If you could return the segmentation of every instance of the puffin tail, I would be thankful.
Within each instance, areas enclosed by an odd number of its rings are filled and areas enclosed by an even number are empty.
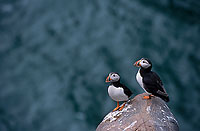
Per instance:
[[[162,96],[161,99],[163,99],[165,102],[169,102],[169,96]]]
[[[169,97],[167,93],[165,92],[161,92],[159,89],[157,92],[157,96],[159,97],[166,102],[169,102]]]
[[[166,102],[169,102],[169,96],[168,95],[166,96],[159,96],[160,98]]]

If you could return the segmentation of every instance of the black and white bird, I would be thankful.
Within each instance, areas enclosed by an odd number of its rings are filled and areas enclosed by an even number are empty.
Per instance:
[[[125,104],[125,102],[120,108],[119,104],[119,101],[128,101],[130,96],[132,95],[132,92],[124,85],[120,83],[120,77],[118,73],[111,72],[106,79],[106,82],[109,82],[110,84],[108,88],[108,93],[111,98],[115,101],[117,101],[117,107],[112,111],[115,111],[119,109],[120,111],[124,108]]]
[[[145,58],[143,58],[134,63],[134,66],[139,67],[141,68],[137,71],[136,79],[139,84],[144,90],[145,92],[149,94],[148,96],[144,96],[144,99],[150,99],[152,95],[153,96],[157,96],[164,100],[166,102],[170,101],[169,100],[169,97],[167,93],[164,88],[163,84],[160,78],[155,72],[151,71],[152,67],[152,65],[151,61]]]

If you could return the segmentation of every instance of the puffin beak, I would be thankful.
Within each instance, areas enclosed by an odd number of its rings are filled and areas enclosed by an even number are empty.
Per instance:
[[[140,62],[142,61],[140,60],[136,61],[134,64],[134,66],[139,67],[141,66]]]
[[[106,82],[111,82],[109,81],[113,79],[110,79],[110,76],[109,76],[107,77],[105,82],[108,83]]]

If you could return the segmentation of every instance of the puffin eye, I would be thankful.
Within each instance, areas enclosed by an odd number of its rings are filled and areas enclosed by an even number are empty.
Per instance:
[[[145,61],[143,61],[143,63],[148,63]]]
[[[115,75],[112,76],[115,77]]]

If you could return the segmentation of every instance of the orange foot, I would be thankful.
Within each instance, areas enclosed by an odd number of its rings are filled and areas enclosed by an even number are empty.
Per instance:
[[[124,108],[125,104],[125,103],[120,107],[119,111],[120,111]]]
[[[118,110],[120,106],[119,105],[119,101],[117,101],[117,107],[112,110],[114,111]]]
[[[121,106],[118,106],[112,110],[115,111],[119,109],[120,107]]]
[[[153,95],[147,95],[149,96],[144,96],[143,99],[152,99],[150,98],[155,96]]]
[[[143,99],[151,99],[151,95],[147,95],[149,96],[144,96]]]

